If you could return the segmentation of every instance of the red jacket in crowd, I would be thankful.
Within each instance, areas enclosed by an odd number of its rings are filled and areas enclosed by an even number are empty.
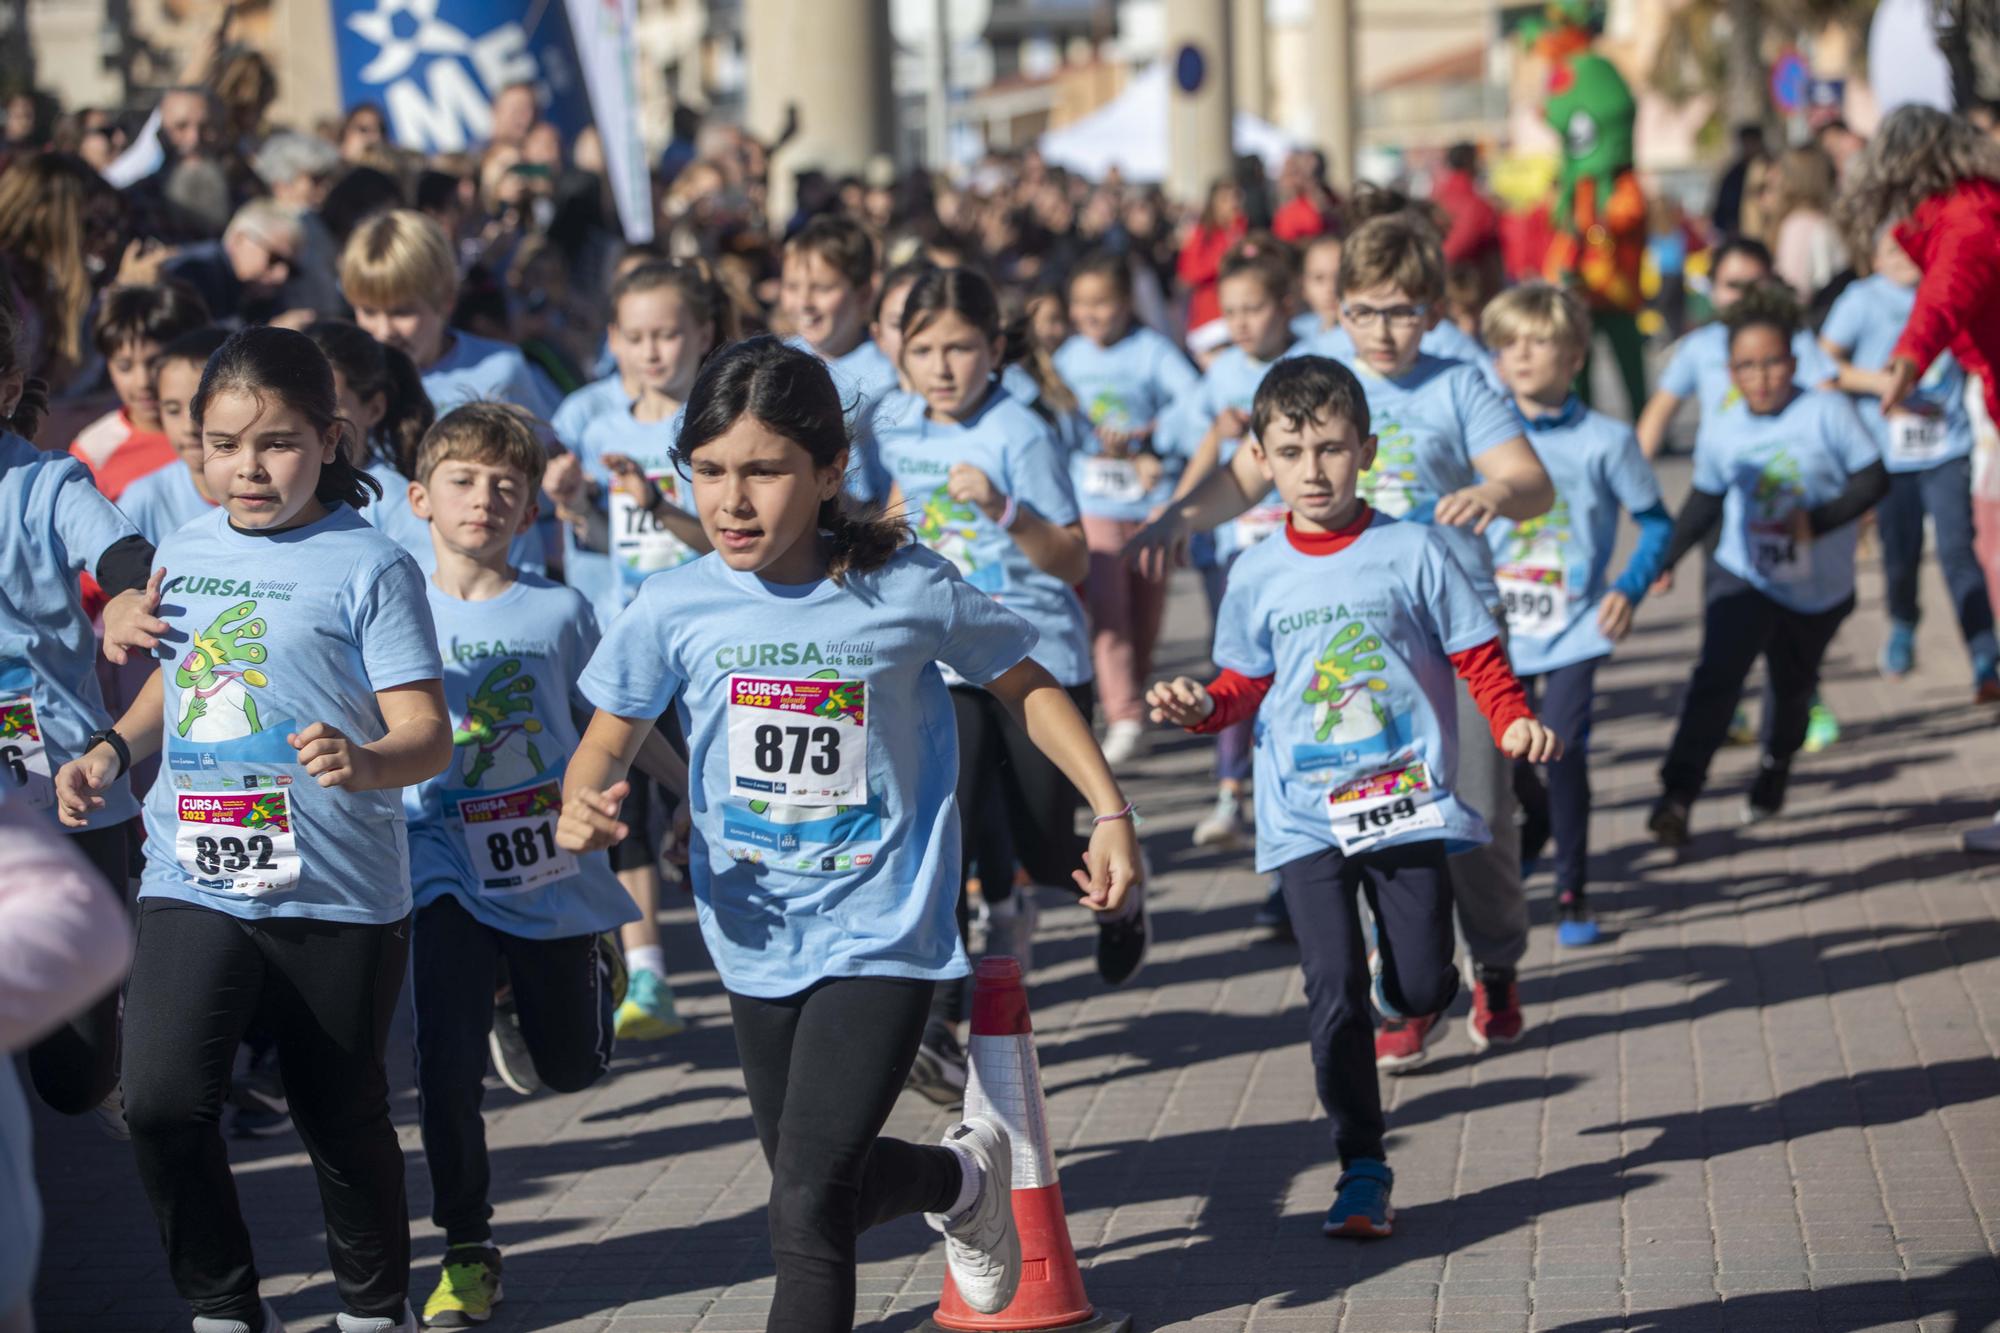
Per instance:
[[[1220,317],[1219,277],[1222,260],[1228,251],[1247,232],[1247,222],[1240,218],[1225,226],[1195,225],[1189,232],[1177,261],[1177,274],[1191,294],[1186,327],[1191,331]]]
[[[1432,199],[1449,213],[1452,225],[1443,240],[1444,258],[1449,265],[1475,263],[1500,247],[1500,216],[1498,210],[1469,173],[1445,170],[1436,177],[1432,192]]]
[[[1966,180],[1948,194],[1930,196],[1918,204],[1909,220],[1895,228],[1896,240],[1923,271],[1914,307],[1893,354],[1913,361],[1920,376],[1940,353],[1949,349],[1966,370],[1982,377],[1989,412],[2000,422],[2000,310],[2000,181]]]

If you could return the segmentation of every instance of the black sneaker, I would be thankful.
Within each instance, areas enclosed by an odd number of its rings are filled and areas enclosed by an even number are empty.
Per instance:
[[[1685,846],[1690,839],[1689,826],[1691,802],[1680,794],[1669,792],[1662,795],[1654,805],[1648,819],[1648,826],[1658,844],[1664,847],[1677,848]]]
[[[905,1086],[938,1105],[949,1107],[962,1103],[967,1083],[967,1055],[950,1026],[934,1021],[927,1028]]]
[[[1789,773],[1788,765],[1780,764],[1765,756],[1747,797],[1743,815],[1743,823],[1752,824],[1776,816],[1783,810]]]
[[[1128,916],[1121,920],[1100,922],[1096,953],[1097,969],[1103,981],[1113,987],[1123,985],[1138,973],[1143,966],[1150,943],[1150,922],[1143,902]]]
[[[521,1029],[510,987],[505,996],[496,1002],[492,1027],[489,1034],[489,1050],[496,1073],[511,1090],[523,1096],[530,1096],[541,1088],[542,1082]]]

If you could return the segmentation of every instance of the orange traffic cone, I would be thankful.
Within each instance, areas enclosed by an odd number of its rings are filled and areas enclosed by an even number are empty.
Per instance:
[[[963,1333],[1031,1333],[1038,1330],[1062,1330],[1066,1333],[1131,1333],[1131,1317],[1095,1308],[1087,1297],[1068,1231],[1064,1206],[1047,1131],[1046,1111],[1020,966],[1013,957],[996,956],[983,959],[977,967],[969,1044],[969,1079],[964,1101],[964,1118],[987,1117],[1005,1127],[1012,1141],[1013,1211],[1022,1246],[1022,1278],[1014,1301],[993,1316],[974,1312],[961,1300],[947,1271],[939,1308],[923,1328]]]

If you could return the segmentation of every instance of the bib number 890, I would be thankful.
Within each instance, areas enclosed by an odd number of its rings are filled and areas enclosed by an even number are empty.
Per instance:
[[[835,726],[794,726],[760,725],[754,732],[754,761],[761,772],[769,774],[785,773],[802,775],[809,765],[813,774],[830,777],[838,774],[840,766],[840,732]],[[784,744],[788,736],[792,741],[788,764]]]
[[[1539,621],[1554,617],[1556,610],[1556,593],[1552,590],[1532,591],[1509,588],[1503,591],[1503,600],[1507,616],[1510,621]]]
[[[552,858],[559,854],[548,825],[545,821],[535,825],[518,827],[510,834],[496,831],[488,836],[486,842],[487,853],[494,870],[504,872],[520,867],[533,867],[545,857]]]
[[[211,876],[221,873],[234,873],[253,868],[261,870],[275,869],[273,840],[267,836],[253,835],[246,840],[231,836],[219,837],[202,836],[195,839],[197,869],[203,874]]]

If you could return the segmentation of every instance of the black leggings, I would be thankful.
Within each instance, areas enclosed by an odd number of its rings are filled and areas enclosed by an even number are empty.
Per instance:
[[[255,1019],[264,1019],[274,1033],[292,1117],[317,1172],[331,1266],[345,1310],[360,1317],[401,1317],[407,1296],[410,1247],[402,1156],[390,1116],[384,1055],[408,952],[408,919],[380,927],[285,918],[252,922],[175,900],[149,898],[141,901],[136,957],[129,988],[123,1067],[125,1103],[140,1176],[154,1208],[176,1288],[199,1316],[257,1322],[258,1276],[219,1126],[237,1047]]]
[[[962,870],[977,863],[988,902],[1002,901],[1011,895],[1015,864],[1025,867],[1034,883],[1072,887],[1071,872],[1081,867],[1088,840],[1076,832],[1076,814],[1083,798],[1055,764],[1037,747],[997,697],[981,687],[954,686],[951,691],[958,732],[959,774],[957,797],[963,830]],[[1088,722],[1094,707],[1094,686],[1089,682],[1064,689]]]
[[[508,934],[480,922],[449,894],[421,908],[413,917],[412,976],[420,1130],[433,1184],[433,1221],[445,1232],[447,1245],[483,1244],[491,1238],[490,1167],[481,1110],[488,1059],[486,1037],[493,1023],[495,986],[504,960],[524,1039],[543,1084],[556,1092],[576,1092],[596,1082],[607,1071],[614,1036],[610,1001],[594,934],[538,941]]]
[[[766,1333],[844,1333],[854,1327],[856,1242],[861,1231],[914,1212],[947,1212],[963,1180],[955,1155],[946,1149],[879,1137],[910,1071],[926,1020],[933,983],[902,978],[831,978],[789,998],[770,1000],[730,994],[734,1030],[755,1127],[773,1177],[767,1215],[777,1280]]]
[[[38,1094],[51,1109],[66,1115],[78,1115],[101,1104],[118,1082],[118,1039],[120,991],[116,987],[77,1017],[36,1043],[28,1053],[29,1076]],[[89,861],[121,903],[128,902],[131,834],[135,820],[70,834],[71,844]]]

